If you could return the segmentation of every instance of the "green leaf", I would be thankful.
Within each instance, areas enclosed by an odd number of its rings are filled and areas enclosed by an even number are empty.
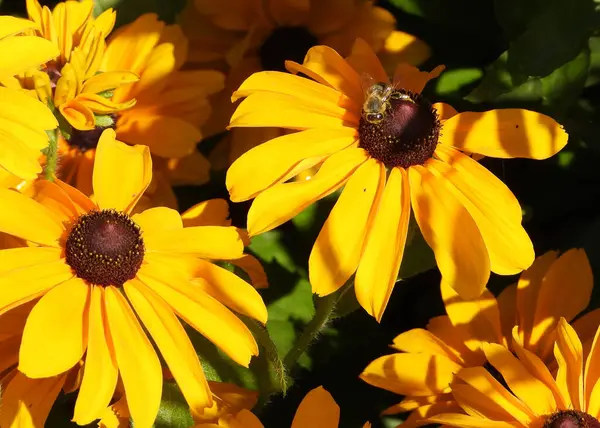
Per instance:
[[[548,0],[494,0],[494,6],[496,18],[503,29],[511,39],[515,38],[525,30],[532,19],[539,14],[541,10],[545,9],[549,3]]]
[[[170,24],[175,22],[176,17],[185,5],[185,0],[95,0],[94,15],[97,16],[107,9],[112,8],[117,11],[117,16],[116,27],[131,22],[144,13],[156,13],[160,19]]]
[[[405,249],[398,277],[400,279],[407,279],[418,274],[434,268],[436,264],[433,252],[424,239],[417,224],[413,216],[411,216],[407,241],[407,245]]]
[[[265,262],[270,263],[275,261],[276,262],[290,272],[294,272],[296,269],[295,264],[282,241],[283,241],[283,233],[277,229],[269,232],[253,237],[250,247],[249,247],[251,251]]]
[[[163,383],[162,398],[158,414],[155,423],[155,428],[188,428],[195,425],[190,412],[189,407],[176,383],[167,381]]]
[[[600,22],[596,2],[592,0],[550,0],[545,10],[528,24],[526,30],[515,39],[511,41],[508,53],[508,66],[512,75],[517,75],[542,77],[548,75],[561,66],[577,57],[583,48],[587,46],[588,40]]]
[[[478,68],[466,68],[462,69],[457,69],[445,71],[436,81],[436,87],[435,91],[438,96],[447,96],[461,91],[464,87],[472,84],[483,77],[483,71]]]
[[[95,115],[95,122],[96,126],[106,128],[110,127],[114,125],[114,121],[112,117],[109,115]]]

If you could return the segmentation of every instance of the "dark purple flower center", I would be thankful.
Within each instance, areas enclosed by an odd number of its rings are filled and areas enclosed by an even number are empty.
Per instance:
[[[397,167],[407,168],[414,165],[422,165],[432,156],[437,145],[441,127],[437,112],[432,106],[430,102],[420,95],[403,89],[389,92],[389,97],[378,96],[371,100],[367,99],[365,103],[359,125],[359,146],[365,149],[370,156],[384,163],[388,168]],[[374,94],[385,94],[382,90]]]
[[[87,281],[92,284],[106,286],[121,286],[128,280],[134,278],[143,261],[145,250],[140,228],[127,214],[113,210],[91,211],[79,217],[70,232],[66,242],[66,261],[78,277]]]
[[[547,417],[545,422],[542,428],[600,428],[600,422],[595,418],[587,413],[576,410],[560,410]]]

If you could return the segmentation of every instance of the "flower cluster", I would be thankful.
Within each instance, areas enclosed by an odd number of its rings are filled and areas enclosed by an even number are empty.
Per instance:
[[[190,0],[174,24],[148,12],[117,28],[117,12],[91,0],[65,0],[50,8],[35,0],[24,1],[28,18],[0,17],[0,428],[48,426],[52,413],[60,406],[76,424],[114,427],[163,425],[205,428],[262,428],[260,417],[294,381],[296,364],[308,367],[306,349],[337,318],[357,308],[365,323],[381,324],[407,263],[432,255],[440,275],[439,288],[446,314],[431,318],[426,327],[403,331],[392,341],[395,353],[374,358],[358,377],[367,384],[405,397],[382,414],[407,413],[403,428],[435,423],[455,427],[600,428],[600,309],[592,310],[593,271],[584,249],[538,253],[523,223],[524,209],[509,187],[493,173],[492,158],[546,160],[564,149],[570,136],[551,114],[520,108],[460,108],[433,99],[430,82],[444,78],[444,65],[418,70],[433,54],[428,44],[398,29],[395,15],[368,0]],[[292,428],[342,427],[345,411],[319,381],[304,396],[288,421]],[[306,251],[297,260],[260,247],[285,240]],[[311,231],[298,220],[311,211],[324,214]],[[277,268],[304,285],[290,290],[275,273]],[[492,281],[518,275],[517,282],[493,293]],[[309,316],[295,308],[298,301],[312,299]],[[278,324],[287,323],[285,339],[272,337]],[[298,221],[288,235],[288,220]],[[298,322],[308,323],[299,334]]]

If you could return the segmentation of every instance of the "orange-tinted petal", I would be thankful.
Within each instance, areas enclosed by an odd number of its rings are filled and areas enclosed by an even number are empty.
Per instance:
[[[329,392],[321,386],[308,392],[298,407],[292,423],[291,428],[305,428],[310,427],[337,428],[340,416],[340,409]]]

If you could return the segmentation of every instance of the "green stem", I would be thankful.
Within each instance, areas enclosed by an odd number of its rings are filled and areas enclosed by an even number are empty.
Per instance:
[[[56,171],[58,160],[58,143],[57,130],[53,130],[51,131],[47,131],[49,142],[49,144],[43,151],[46,157],[46,163],[44,171],[45,178],[50,181],[54,181],[56,177],[55,173]]]
[[[284,366],[290,371],[301,356],[320,333],[332,316],[339,297],[339,293],[333,293],[316,300],[315,314],[300,336],[292,349],[288,352],[283,361]]]

